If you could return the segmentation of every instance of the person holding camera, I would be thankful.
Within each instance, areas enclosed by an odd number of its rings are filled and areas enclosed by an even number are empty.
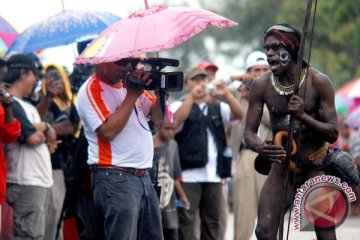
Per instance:
[[[153,186],[147,169],[152,167],[154,149],[152,135],[148,123],[149,119],[156,124],[161,124],[162,118],[159,97],[155,98],[143,89],[151,83],[150,72],[146,71],[132,63],[131,59],[123,59],[117,62],[101,63],[94,65],[94,72],[79,90],[76,105],[80,117],[83,122],[85,134],[89,144],[87,163],[91,166],[92,176],[92,188],[95,205],[99,211],[104,228],[104,239],[127,239],[131,240],[140,239],[163,240],[159,201],[155,190]]]
[[[206,91],[206,86],[208,83],[207,74],[204,69],[196,68],[191,68],[185,74],[185,87],[188,93],[183,101],[176,101],[171,106],[171,110],[175,112],[174,117],[177,128],[176,141],[178,142],[181,166],[183,170],[182,175],[182,186],[190,202],[190,209],[179,209],[180,238],[185,240],[194,238],[195,233],[194,223],[197,212],[199,211],[201,226],[201,239],[220,239],[220,216],[223,197],[222,196],[222,177],[228,177],[229,172],[223,172],[224,168],[223,161],[223,154],[227,146],[226,141],[225,130],[229,125],[231,119],[241,119],[245,113],[239,103],[233,96],[224,82],[216,85],[216,90],[211,93],[212,97],[220,98],[221,97],[225,99],[227,103],[220,101],[213,103],[207,102],[209,95]]]

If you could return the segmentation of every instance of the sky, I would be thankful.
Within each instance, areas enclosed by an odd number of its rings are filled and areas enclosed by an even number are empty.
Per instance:
[[[130,14],[145,8],[145,0],[0,0],[0,15],[7,20],[20,32],[22,31],[31,25],[57,13],[63,10],[63,5],[65,10],[84,10],[82,11],[92,10],[110,12],[122,18],[126,18]],[[44,64],[51,62],[55,62],[67,66],[71,71],[73,62],[77,54],[76,51],[75,45],[52,48],[45,50],[41,53],[40,57]],[[174,0],[170,1],[160,0],[147,0],[149,7],[161,4],[165,4],[169,6],[175,6],[186,2],[189,6],[198,7],[195,0]]]

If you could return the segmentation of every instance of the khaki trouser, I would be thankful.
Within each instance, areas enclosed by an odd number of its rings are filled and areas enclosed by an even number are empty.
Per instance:
[[[45,209],[48,203],[50,195],[51,188],[47,188],[35,186],[27,186],[15,184],[8,183],[7,188],[7,200],[10,206],[12,206],[14,214],[13,227],[13,240],[28,239],[33,239],[39,240],[44,239],[45,227]]]
[[[221,209],[219,208],[222,206],[221,201],[223,200],[222,191],[222,183],[182,183],[182,186],[190,202],[190,209],[186,210],[182,208],[178,208],[179,226],[180,224],[179,233],[180,239],[185,240],[192,240],[196,239],[195,232],[195,219],[197,214],[199,213],[201,225],[200,232],[200,239],[207,240],[219,240],[220,220]]]
[[[253,234],[254,230],[255,222],[257,215],[258,205],[258,201],[261,189],[267,177],[256,172],[254,168],[254,161],[257,155],[258,154],[250,150],[241,150],[239,163],[236,166],[235,173],[233,177],[233,199],[234,221],[234,240],[249,240]]]

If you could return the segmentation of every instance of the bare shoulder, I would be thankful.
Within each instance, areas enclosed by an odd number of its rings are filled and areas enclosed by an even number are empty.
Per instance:
[[[310,76],[314,85],[320,87],[324,85],[329,85],[329,83],[332,87],[332,82],[330,78],[327,75],[312,67],[309,67],[309,78]]]
[[[269,82],[271,82],[271,71],[269,71],[259,76],[254,79],[253,86],[257,91],[265,91]]]

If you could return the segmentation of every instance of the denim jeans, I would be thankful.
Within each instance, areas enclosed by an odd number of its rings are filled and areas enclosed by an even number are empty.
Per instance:
[[[104,219],[104,223],[105,239],[110,240],[117,240],[121,239],[132,240],[163,240],[159,202],[155,191],[153,187],[148,173],[141,177],[115,169],[99,168],[92,173],[92,186],[95,204]]]

